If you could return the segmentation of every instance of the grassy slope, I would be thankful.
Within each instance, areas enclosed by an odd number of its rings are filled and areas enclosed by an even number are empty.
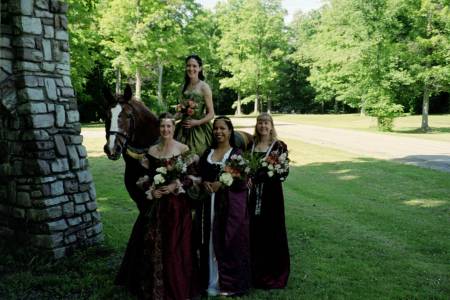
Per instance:
[[[450,295],[450,239],[450,185],[449,174],[390,162],[355,156],[348,153],[298,142],[286,140],[291,150],[291,157],[294,161],[290,176],[285,185],[286,207],[286,217],[291,253],[291,276],[287,289],[279,291],[253,291],[243,299],[377,299],[383,298],[424,299],[448,299]],[[53,298],[92,299],[128,299],[126,293],[111,284],[136,216],[136,208],[125,191],[122,181],[123,161],[112,162],[102,157],[90,157],[90,163],[96,186],[98,204],[104,226],[105,242],[103,246],[80,251],[73,256],[56,262],[47,261],[16,249],[14,256],[0,251],[0,299],[49,299]],[[85,138],[85,143],[91,153],[100,152],[96,148],[101,143],[96,139]]]

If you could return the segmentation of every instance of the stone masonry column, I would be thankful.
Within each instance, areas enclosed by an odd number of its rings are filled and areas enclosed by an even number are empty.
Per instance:
[[[63,1],[49,0],[1,0],[0,75],[0,239],[12,239],[32,248],[58,258],[79,247],[96,243],[102,240],[102,226],[96,204],[96,194],[91,174],[88,169],[87,152],[82,143],[81,128],[75,95],[71,82],[70,71],[67,20],[66,14],[68,7]]]

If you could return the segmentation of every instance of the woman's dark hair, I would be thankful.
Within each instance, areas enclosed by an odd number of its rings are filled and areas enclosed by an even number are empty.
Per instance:
[[[170,119],[172,122],[174,126],[175,124],[175,120],[174,116],[170,113],[169,112],[165,112],[161,114],[160,113],[158,120],[158,124],[160,125],[162,120],[165,119]]]
[[[185,59],[185,65],[187,64],[190,59],[195,59],[201,68],[203,65],[202,60],[198,55],[194,54],[190,55]],[[189,76],[188,76],[186,71],[185,70],[184,84],[182,92],[185,93],[183,92],[187,89],[188,83],[189,85],[190,80]],[[199,78],[200,80],[204,80],[205,78],[203,72],[203,70],[200,70],[199,74]]]
[[[213,122],[213,128],[217,121],[221,120],[224,121],[228,128],[231,132],[229,139],[230,146],[234,148],[236,147],[235,140],[234,126],[229,118],[225,116],[219,116],[215,118]],[[217,149],[218,144],[213,133],[213,140],[212,138],[211,148],[215,149],[216,147]]]

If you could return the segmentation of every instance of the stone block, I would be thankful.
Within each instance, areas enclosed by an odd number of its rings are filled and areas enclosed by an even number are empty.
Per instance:
[[[61,219],[56,221],[50,222],[47,223],[48,228],[50,231],[51,232],[58,231],[62,231],[68,228],[68,226],[65,220],[63,219]]]
[[[30,100],[45,100],[44,93],[43,95],[43,90],[40,88],[25,88],[20,90],[19,91],[19,97]]]
[[[29,209],[27,212],[27,216],[30,221],[37,222],[55,219],[63,217],[62,216],[62,208],[59,206],[53,206],[55,207],[51,207],[42,209]]]
[[[35,128],[46,128],[53,127],[55,122],[54,117],[54,115],[50,113],[46,114],[39,114],[33,115],[31,116],[32,122],[32,126]]]
[[[36,208],[46,208],[66,203],[70,200],[69,199],[67,195],[61,195],[63,196],[51,197],[47,197],[43,199],[36,199],[32,201],[33,206]]]
[[[44,39],[42,40],[42,44],[44,55],[44,59],[47,61],[51,61],[53,60],[52,51],[52,44],[50,40],[48,39]]]
[[[12,62],[10,60],[6,60],[0,59],[0,63],[1,69],[9,75],[12,74]]]
[[[59,127],[64,127],[64,126],[66,122],[66,117],[65,110],[63,105],[55,105],[56,113],[56,126]]]
[[[73,97],[75,96],[73,88],[60,88],[61,94],[64,97]]]
[[[55,71],[56,65],[53,63],[49,63],[43,62],[42,67],[43,70],[47,72],[53,73]]]
[[[70,50],[69,44],[68,41],[62,41],[58,42],[60,43],[60,50],[64,52],[69,52]]]
[[[30,62],[24,61],[19,61],[15,63],[14,67],[19,71],[31,71],[35,72],[36,71],[40,71],[40,65],[37,63]]]
[[[76,145],[81,144],[83,140],[83,136],[81,135],[73,135],[69,136],[70,140],[69,141],[70,144],[74,144]]]
[[[40,190],[36,190],[31,192],[31,196],[33,199],[42,197],[43,195],[41,191]]]
[[[84,158],[87,156],[87,152],[85,147],[82,145],[78,145],[77,148],[79,155],[79,157]]]
[[[80,215],[86,211],[86,208],[84,204],[78,204],[80,205],[75,205],[75,214]]]
[[[49,140],[50,137],[46,130],[27,130],[25,131],[24,131],[22,135],[22,139],[25,141],[29,141],[38,140],[38,141]]]
[[[46,113],[47,111],[47,106],[44,104],[46,103],[38,102],[29,102],[19,106],[17,110],[19,114],[33,114]]]
[[[33,1],[27,0],[20,0],[20,13],[23,15],[32,15],[33,13]]]
[[[63,245],[63,233],[55,233],[51,234],[33,235],[30,236],[30,240],[31,244],[37,247],[48,249],[52,249]]]
[[[54,196],[63,195],[64,193],[64,186],[62,181],[57,181],[50,184],[51,195]]]
[[[70,226],[76,226],[82,223],[82,218],[80,217],[74,217],[76,218],[71,218],[67,219],[68,222]]]
[[[13,218],[24,219],[26,214],[26,213],[25,209],[16,207],[13,207],[11,211],[11,215]]]
[[[78,181],[75,179],[68,179],[64,180],[64,187],[66,194],[72,194],[78,192]]]
[[[68,32],[65,30],[57,30],[55,34],[55,39],[58,40],[68,41],[69,37]]]
[[[40,10],[36,9],[35,12],[34,11],[36,17],[43,18],[53,18],[54,14],[48,11],[42,10]]]
[[[17,79],[16,84],[18,88],[33,87],[38,87],[39,85],[39,81],[37,76],[30,75],[26,75],[24,76],[19,76]]]
[[[95,211],[91,213],[92,218],[94,222],[100,222],[101,218],[100,217],[100,213],[99,215],[98,211]]]
[[[65,143],[63,137],[60,135],[55,135],[54,138],[56,149],[57,154],[61,156],[65,156],[67,155],[67,151]]]
[[[68,161],[66,158],[61,158],[63,159],[58,159],[54,160],[51,164],[51,168],[52,172],[57,173],[65,172],[69,170],[69,166]]]
[[[46,78],[44,79],[45,87],[48,99],[53,100],[57,100],[56,85],[55,80],[51,78]]]
[[[68,145],[67,148],[70,164],[71,168],[74,169],[78,169],[80,168],[79,159],[78,153],[75,146],[71,145]]]
[[[65,244],[71,244],[76,242],[77,238],[75,234],[72,234],[68,236],[64,239]]]
[[[61,52],[61,58],[60,62],[65,64],[70,65],[70,54],[67,52]]]
[[[63,210],[64,217],[71,217],[73,216],[75,211],[74,204],[73,202],[69,202],[65,204],[64,204],[62,208]]]
[[[55,110],[55,104],[51,103],[47,103],[47,106],[48,112],[54,112]]]
[[[12,42],[13,46],[18,47],[31,48],[35,48],[35,40],[33,37],[25,36],[26,37],[20,36],[22,37],[15,38]]]
[[[85,192],[86,193],[81,193],[73,195],[75,203],[78,204],[86,203],[86,202],[90,201],[89,193]]]
[[[4,36],[0,37],[0,47],[7,48],[11,48],[11,39],[9,37],[5,37]]]
[[[54,148],[55,146],[53,142],[51,141],[37,141],[35,144],[35,148],[39,150],[49,150]]]
[[[30,193],[26,192],[18,192],[16,195],[17,199],[16,200],[16,204],[20,206],[20,207],[24,207],[28,208],[31,207],[31,200]]]
[[[76,110],[69,110],[71,111],[67,111],[67,122],[70,123],[79,122],[79,112]]]
[[[53,39],[54,37],[54,27],[52,26],[45,25],[44,28],[44,37],[47,38]]]
[[[11,50],[7,49],[5,49],[3,48],[0,52],[0,58],[4,59],[11,60],[14,58],[13,52]]]
[[[92,211],[96,210],[97,208],[97,206],[96,201],[92,201],[88,202],[84,205],[86,205],[87,210]]]
[[[24,48],[17,51],[17,57],[24,60],[34,62],[42,62],[43,60],[43,55],[41,51],[27,48]]]
[[[91,173],[87,170],[83,170],[83,171],[76,172],[79,183],[91,183],[92,181],[92,177]]]
[[[48,0],[35,0],[35,6],[40,9],[45,10],[49,10],[49,7]]]
[[[91,222],[92,221],[92,217],[91,214],[87,213],[85,214],[84,215],[83,213],[82,218],[85,223]]]
[[[68,76],[63,76],[63,83],[65,87],[72,87],[72,85],[71,78]]]
[[[22,16],[20,19],[20,27],[24,33],[28,33],[38,35],[42,34],[42,26],[40,18],[36,18],[32,17]]]
[[[54,26],[54,19],[52,18],[42,18],[41,21],[42,19],[42,23],[45,27],[45,25],[50,26]]]

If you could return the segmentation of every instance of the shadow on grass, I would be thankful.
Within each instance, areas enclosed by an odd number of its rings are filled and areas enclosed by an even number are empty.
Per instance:
[[[450,133],[450,127],[432,127],[429,131],[425,131],[420,128],[404,129],[395,129],[391,131],[395,133],[412,134],[424,134],[443,133]]]
[[[286,204],[286,218],[291,254],[291,276],[287,287],[283,290],[269,291],[253,290],[242,299],[323,299],[327,298],[362,299],[396,298],[439,299],[449,295],[450,289],[446,284],[450,279],[448,267],[450,242],[445,237],[450,235],[450,222],[448,218],[450,188],[448,174],[390,162],[364,158],[359,158],[351,161],[316,163],[292,167],[289,178],[284,185]],[[120,263],[137,211],[125,190],[122,177],[123,161],[113,162],[103,157],[88,158],[97,190],[97,200],[104,227],[105,241],[103,245],[79,251],[69,257],[56,261],[44,260],[11,247],[0,246],[0,299],[133,299],[123,290],[113,285],[113,280]]]

